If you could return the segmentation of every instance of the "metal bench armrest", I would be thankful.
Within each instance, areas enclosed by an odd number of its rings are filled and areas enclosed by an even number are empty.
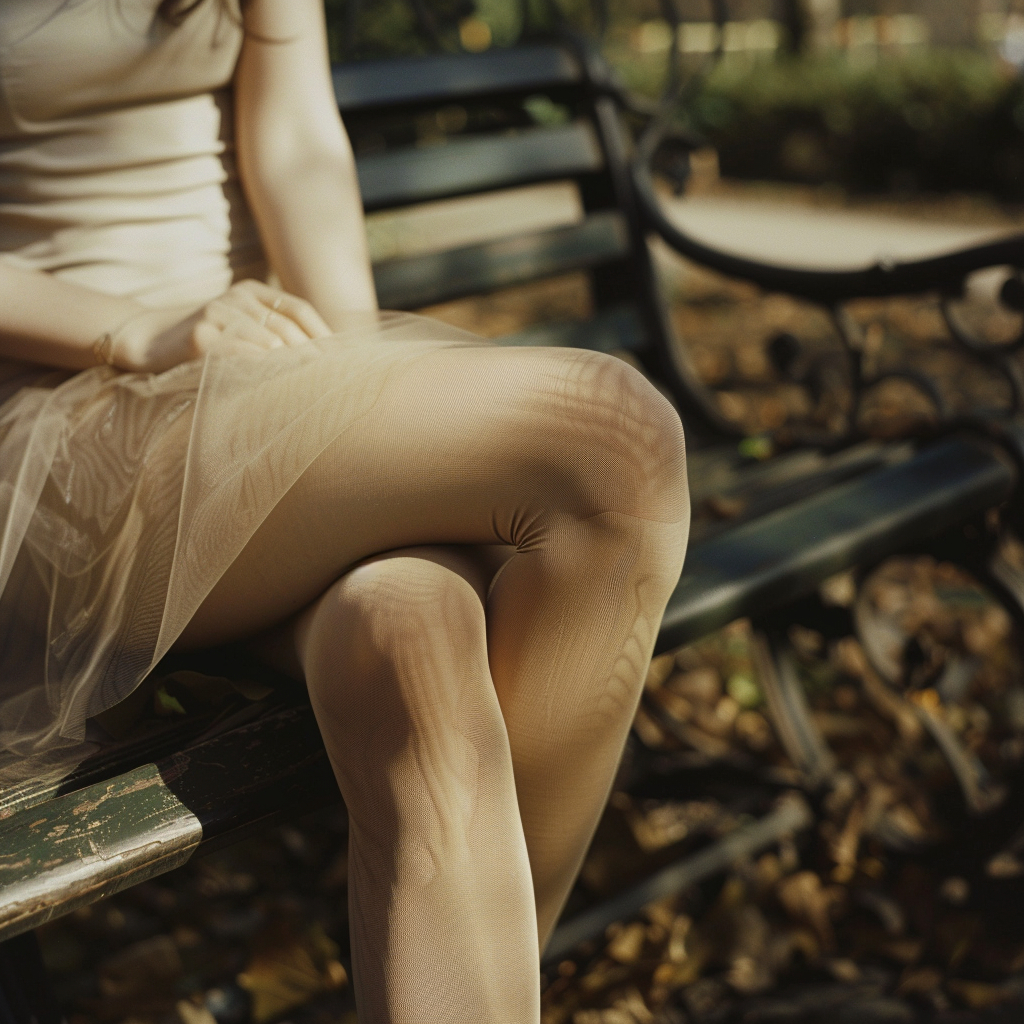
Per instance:
[[[750,282],[764,288],[829,306],[859,298],[880,298],[936,291],[947,294],[959,294],[964,278],[979,270],[995,266],[1024,266],[1024,233],[989,243],[922,260],[874,264],[861,270],[839,271],[820,271],[766,263],[723,252],[698,241],[669,220],[658,201],[650,168],[645,160],[639,159],[632,164],[632,178],[639,210],[646,227],[657,234],[677,253],[724,274]]]

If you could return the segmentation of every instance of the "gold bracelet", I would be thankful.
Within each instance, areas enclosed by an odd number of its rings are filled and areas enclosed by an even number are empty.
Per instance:
[[[93,343],[92,350],[95,361],[98,365],[113,365],[112,350],[113,336],[112,332],[107,332],[102,335]]]

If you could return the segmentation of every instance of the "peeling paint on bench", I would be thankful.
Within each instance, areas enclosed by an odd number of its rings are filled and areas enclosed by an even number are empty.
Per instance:
[[[156,764],[146,764],[116,778],[15,814],[0,823],[0,940],[7,939],[63,914],[185,863],[202,840],[203,830],[198,818],[170,791]],[[140,825],[145,829],[146,842],[139,844]]]

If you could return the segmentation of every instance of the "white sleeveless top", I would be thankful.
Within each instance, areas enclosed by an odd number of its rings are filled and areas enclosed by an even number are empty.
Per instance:
[[[0,0],[0,258],[23,268],[45,270],[72,282],[154,306],[205,301],[223,292],[233,279],[267,274],[258,234],[240,187],[234,160],[231,81],[243,38],[237,0],[206,0],[177,28],[156,15],[159,0]]]

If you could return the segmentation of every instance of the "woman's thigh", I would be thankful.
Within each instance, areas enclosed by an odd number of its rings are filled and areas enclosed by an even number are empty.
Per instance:
[[[596,353],[556,349],[507,349],[483,346],[429,350],[412,364],[382,376],[372,413],[351,426],[319,456],[279,502],[213,589],[180,638],[178,647],[198,647],[242,639],[277,624],[309,604],[357,561],[389,551],[419,545],[504,545],[529,541],[534,524],[555,501],[565,513],[582,517],[611,510],[656,518],[678,516],[672,495],[665,504],[644,466],[667,466],[675,474],[683,454],[677,417],[671,407],[639,373],[617,359]]]

